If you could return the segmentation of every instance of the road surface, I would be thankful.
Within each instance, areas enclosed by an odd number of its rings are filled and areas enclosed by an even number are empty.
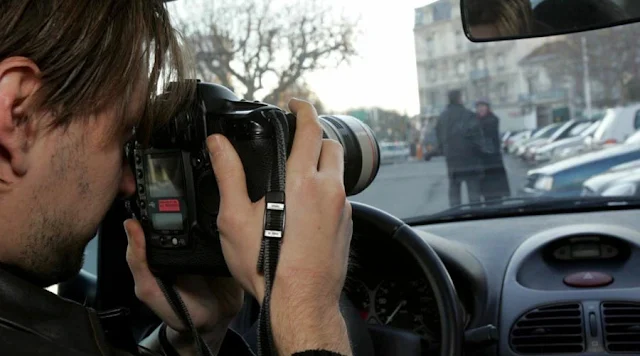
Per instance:
[[[406,218],[436,213],[448,208],[448,181],[446,175],[446,166],[443,157],[437,157],[428,162],[418,161],[383,165],[372,185],[363,192],[350,198],[351,200],[368,204],[386,211],[400,218]],[[513,193],[522,188],[526,180],[526,173],[529,168],[521,160],[505,155],[504,160]],[[96,240],[94,239],[87,248],[85,260],[85,269],[92,273],[96,272]],[[465,189],[463,189],[463,203],[468,201]]]
[[[378,175],[370,187],[361,193],[349,199],[371,205],[386,211],[400,218],[406,218],[436,213],[448,208],[448,183],[446,165],[442,157],[437,157],[428,162],[420,161],[393,164],[381,166]],[[524,186],[528,167],[521,160],[505,155],[504,160],[513,194]],[[468,202],[466,189],[463,189],[463,203]]]

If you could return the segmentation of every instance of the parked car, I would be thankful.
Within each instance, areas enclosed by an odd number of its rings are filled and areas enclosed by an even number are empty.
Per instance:
[[[525,195],[534,196],[569,197],[581,195],[584,182],[588,179],[594,176],[605,172],[615,166],[640,159],[640,143],[620,145],[594,152],[590,152],[582,155],[554,163],[529,171],[526,185],[521,192]]]
[[[617,184],[617,182],[624,178],[635,174],[640,173],[640,160],[635,160],[619,165],[615,166],[603,173],[594,176],[586,180],[583,185],[582,196],[600,196],[609,188]]]
[[[631,172],[627,175],[617,180],[601,192],[600,196],[617,197],[640,197],[640,170]]]
[[[380,144],[381,164],[387,164],[401,162],[405,162],[409,160],[410,154],[410,148],[408,142],[381,142]]]
[[[511,131],[511,130],[505,132],[501,134],[501,148],[503,152],[507,152],[507,143],[509,139],[510,138],[525,130],[515,130]]]
[[[516,153],[517,156],[523,158],[526,153],[529,146],[534,145],[540,144],[541,142],[545,142],[563,125],[560,123],[554,123],[544,127],[538,131],[528,140],[520,143],[518,146]]]
[[[559,144],[560,147],[555,148],[553,151],[551,161],[557,161],[595,150],[595,147],[590,144],[593,139],[594,133],[602,122],[602,120],[598,120],[587,129],[578,137],[565,141],[564,144]]]
[[[598,146],[609,144],[616,144],[624,142],[627,138],[640,128],[640,104],[633,104],[623,107],[619,107],[608,109],[602,123],[598,128],[594,134],[594,138],[591,144]]]
[[[570,120],[565,123],[558,128],[548,139],[539,141],[535,144],[531,144],[528,146],[524,156],[524,159],[530,162],[535,162],[535,157],[539,149],[543,147],[566,138],[578,135],[578,134],[591,124],[589,121]]]
[[[593,135],[600,123],[600,119],[595,121],[586,121],[581,123],[572,129],[567,137],[564,138],[540,147],[535,151],[534,160],[537,163],[542,163],[557,159],[557,155],[563,149],[577,146],[585,144],[585,137]]]
[[[514,154],[513,150],[516,145],[520,142],[524,140],[528,140],[532,135],[533,134],[533,130],[525,130],[523,131],[515,134],[507,138],[504,144],[504,148],[502,149],[507,153],[509,153]]]

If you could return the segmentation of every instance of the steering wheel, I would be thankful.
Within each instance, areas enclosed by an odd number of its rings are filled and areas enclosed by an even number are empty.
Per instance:
[[[354,226],[363,225],[371,226],[383,234],[399,243],[413,256],[432,288],[440,316],[441,338],[440,356],[457,356],[462,355],[464,329],[463,314],[455,288],[448,272],[442,261],[431,247],[409,226],[399,219],[386,212],[362,203],[351,202]],[[358,324],[350,319],[349,315],[344,315],[348,326]],[[356,332],[350,329],[350,334]]]

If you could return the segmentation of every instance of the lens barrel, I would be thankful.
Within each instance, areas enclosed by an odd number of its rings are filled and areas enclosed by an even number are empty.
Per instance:
[[[344,154],[344,182],[346,194],[350,196],[360,193],[372,183],[378,172],[380,164],[380,150],[377,141],[373,132],[368,126],[361,121],[351,116],[343,115],[324,115],[319,117],[324,133],[324,137],[338,141],[343,146]]]

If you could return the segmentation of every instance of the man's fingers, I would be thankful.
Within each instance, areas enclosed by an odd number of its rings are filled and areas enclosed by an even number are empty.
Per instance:
[[[318,120],[316,110],[310,103],[302,101],[293,98],[289,103],[289,108],[296,117],[296,130],[293,142],[291,154],[289,158],[289,167],[295,171],[305,171],[316,170],[322,146],[322,128]]]
[[[344,152],[341,144],[334,140],[328,139],[324,139],[322,142],[322,146],[320,158],[318,166],[318,171],[322,173],[326,173],[343,178],[344,172]]]
[[[142,301],[150,300],[156,295],[161,292],[155,278],[149,269],[146,256],[145,241],[144,231],[138,221],[131,219],[124,221],[124,226],[128,240],[128,245],[126,255],[126,259],[133,276],[135,284],[136,294]]]
[[[246,210],[251,203],[247,190],[245,174],[241,160],[232,144],[223,135],[215,134],[207,138],[207,146],[210,152],[211,162],[217,182],[220,196],[220,210],[226,209],[240,213]]]

